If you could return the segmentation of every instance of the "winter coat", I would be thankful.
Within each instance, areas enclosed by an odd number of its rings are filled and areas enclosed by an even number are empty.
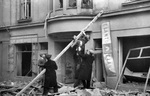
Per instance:
[[[75,66],[75,79],[78,79],[80,66],[82,61],[81,59],[82,59],[78,54],[77,56],[77,52],[76,52],[73,57],[74,58]]]
[[[55,69],[56,71],[58,67],[57,66],[55,61],[49,60],[44,64],[43,68],[44,67],[46,69],[45,76],[45,80],[44,87],[53,87],[57,85],[57,79]]]
[[[93,57],[91,53],[90,55],[88,54],[80,54],[82,58],[82,62],[79,70],[79,77],[77,77],[81,80],[90,80],[91,78],[92,69],[92,65],[94,60],[94,55]]]

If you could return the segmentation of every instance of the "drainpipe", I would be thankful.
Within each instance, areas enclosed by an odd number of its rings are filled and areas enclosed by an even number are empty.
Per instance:
[[[47,30],[47,26],[48,20],[51,15],[52,11],[50,11],[47,15],[44,22],[45,22],[44,25],[45,38],[47,39],[47,34],[48,34]]]

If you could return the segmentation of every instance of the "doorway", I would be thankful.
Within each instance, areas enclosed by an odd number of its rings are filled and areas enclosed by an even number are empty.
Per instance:
[[[59,68],[57,72],[58,72],[58,81],[60,81],[64,83],[73,83],[74,81],[75,68],[75,64],[74,61],[73,56],[75,52],[75,48],[70,48],[59,58],[61,59],[57,60],[57,64]],[[56,54],[58,54],[67,46],[69,42],[56,42],[55,44],[55,48]]]
[[[101,82],[104,82],[105,81],[104,76],[104,66],[102,62],[102,54],[100,53],[101,54],[96,54],[95,57],[95,66],[94,73],[96,74],[94,74],[97,80]],[[97,50],[102,50],[102,39],[95,39],[94,42],[94,49]]]
[[[16,57],[17,61],[16,59],[17,65],[17,76],[32,76],[32,61],[31,63],[32,57],[32,44],[28,43],[24,44],[18,44],[16,45],[17,51],[17,55],[16,53],[17,59]]]

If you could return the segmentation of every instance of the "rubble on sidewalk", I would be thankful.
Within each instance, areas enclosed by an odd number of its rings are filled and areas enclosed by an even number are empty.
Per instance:
[[[136,90],[138,91],[122,91],[110,89],[106,87],[104,83],[96,82],[92,85],[94,85],[93,88],[88,89],[84,89],[79,86],[80,87],[74,88],[70,85],[66,85],[62,83],[58,83],[59,88],[58,93],[54,93],[51,91],[50,90],[49,96],[150,96],[150,92],[148,91],[146,91],[145,95],[143,92]],[[24,82],[18,81],[14,82],[10,81],[2,81],[4,82],[0,82],[0,96],[15,96],[16,94],[17,93],[29,83],[30,82]],[[23,93],[23,96],[42,96],[42,87],[37,85],[33,84],[30,88]]]
[[[25,82],[17,81],[14,82],[9,80],[7,81],[0,82],[0,96],[14,96],[22,89],[31,81],[26,82],[28,81]],[[25,95],[23,96],[30,96],[25,94],[29,94],[29,92],[33,89],[38,89],[36,88],[37,86],[35,84],[29,87],[31,88],[25,91],[27,92],[22,93]]]

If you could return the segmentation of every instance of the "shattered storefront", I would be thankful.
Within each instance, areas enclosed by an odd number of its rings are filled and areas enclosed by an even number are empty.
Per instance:
[[[128,83],[132,83],[135,84],[135,82],[143,85],[146,83],[146,79],[150,77],[146,77],[150,74],[148,74],[149,70],[150,56],[150,43],[149,36],[137,36],[135,37],[131,37],[119,38],[120,41],[121,39],[123,50],[123,62],[124,62],[122,66],[123,73],[122,77],[123,75],[123,83],[128,84]]]
[[[117,70],[118,74],[118,78],[120,78],[120,83],[118,82],[119,84],[118,89],[122,90],[122,87],[126,87],[127,90],[131,90],[138,89],[143,90],[145,85],[148,74],[150,60],[149,62],[149,53],[150,39],[149,40],[150,34],[149,35],[150,28],[148,27],[149,25],[149,23],[147,23],[147,18],[148,14],[143,12],[142,16],[138,13],[133,14],[131,15],[127,15],[119,18],[119,16],[116,21],[111,22],[111,29],[113,41],[113,50],[115,61],[116,62],[118,63],[116,68],[119,70]],[[130,23],[125,22],[127,21],[130,21]],[[126,84],[127,86],[123,85]],[[120,21],[121,23],[121,24],[119,23]],[[147,90],[149,89],[148,87]]]

